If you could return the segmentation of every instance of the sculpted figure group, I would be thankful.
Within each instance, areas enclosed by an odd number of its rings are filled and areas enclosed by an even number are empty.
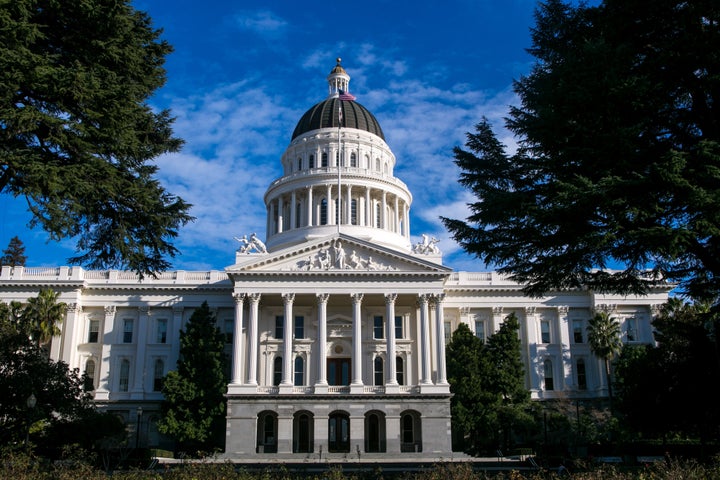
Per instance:
[[[246,234],[241,237],[235,237],[233,238],[241,244],[237,251],[240,253],[267,253],[267,249],[264,243],[259,239],[255,233],[252,233],[249,240]]]
[[[441,253],[437,245],[439,240],[426,234],[422,234],[422,241],[414,245],[412,251],[417,254],[424,254],[428,255],[433,254],[439,254]]]

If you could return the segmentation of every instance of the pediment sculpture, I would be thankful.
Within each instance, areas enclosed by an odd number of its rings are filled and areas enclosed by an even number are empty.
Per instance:
[[[338,238],[332,245],[312,253],[305,259],[298,261],[292,269],[304,271],[354,270],[357,271],[365,270],[374,271],[382,271],[397,270],[392,266],[384,264],[375,260],[371,256],[352,250],[349,255]]]
[[[439,240],[426,234],[422,234],[422,240],[413,246],[412,252],[418,254],[433,255],[437,255],[441,253],[441,252],[437,246]]]
[[[264,243],[259,239],[255,233],[252,233],[249,239],[246,234],[241,237],[234,237],[234,239],[240,243],[240,247],[238,248],[238,252],[247,254],[254,253],[260,253],[262,254],[267,253],[267,249]]]

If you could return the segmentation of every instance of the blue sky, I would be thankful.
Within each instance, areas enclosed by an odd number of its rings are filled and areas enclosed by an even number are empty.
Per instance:
[[[176,119],[175,133],[187,142],[180,153],[158,158],[159,177],[168,190],[194,205],[192,213],[198,220],[182,229],[176,243],[182,254],[173,260],[174,268],[188,270],[222,269],[234,262],[235,236],[256,232],[265,237],[265,209],[262,198],[267,186],[281,174],[279,163],[297,121],[306,110],[327,96],[326,78],[339,56],[350,77],[350,92],[377,117],[397,161],[395,175],[407,184],[414,196],[411,212],[413,243],[425,232],[440,238],[445,264],[457,270],[487,271],[482,262],[463,253],[440,224],[439,215],[465,219],[469,194],[457,184],[459,172],[453,162],[452,147],[464,144],[465,136],[484,115],[491,120],[503,142],[513,150],[515,141],[501,127],[509,105],[517,103],[511,82],[530,71],[532,59],[527,53],[536,2],[528,0],[486,0],[329,2],[192,0],[136,0],[134,6],[149,13],[155,25],[176,50],[166,61],[167,83],[150,102],[157,108],[170,108]],[[29,217],[22,200],[0,195],[0,250],[16,235],[25,243],[29,266],[58,266],[74,253],[74,241],[48,242],[45,231],[26,228]]]

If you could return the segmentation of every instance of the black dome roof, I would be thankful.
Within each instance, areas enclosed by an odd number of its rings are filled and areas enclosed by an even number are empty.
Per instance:
[[[366,131],[376,135],[385,140],[382,130],[378,122],[372,113],[363,106],[355,101],[349,100],[341,100],[336,97],[329,98],[311,107],[300,119],[292,135],[292,139],[310,131],[323,128],[338,128],[338,102],[340,102],[343,114],[343,123],[342,127],[353,128]]]

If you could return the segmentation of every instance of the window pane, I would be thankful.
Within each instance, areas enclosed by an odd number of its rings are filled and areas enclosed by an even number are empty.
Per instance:
[[[541,324],[541,343],[545,343],[546,344],[550,343],[550,325],[548,321],[542,321]]]
[[[132,343],[133,339],[133,320],[129,319],[125,319],[124,322],[123,339],[123,343]]]
[[[274,361],[273,386],[279,386],[282,380],[282,372],[283,362],[282,357],[276,357]]]
[[[304,316],[296,316],[295,319],[295,323],[294,327],[295,333],[295,338],[300,339],[301,339],[305,338],[304,327]]]
[[[384,384],[383,361],[382,357],[377,356],[374,361],[374,383],[376,386],[380,386]]]
[[[384,338],[383,317],[381,316],[374,316],[374,328],[373,330],[375,339],[382,339]]]
[[[573,339],[575,343],[584,343],[583,334],[583,324],[582,320],[574,320],[573,323]]]
[[[301,357],[296,357],[294,364],[295,369],[294,376],[294,385],[299,386],[304,385],[304,359]]]
[[[485,340],[485,325],[484,321],[480,320],[475,320],[475,334],[477,338],[484,342]]]
[[[284,338],[284,317],[282,316],[276,316],[275,319],[275,335],[274,335],[276,339],[280,339]]]
[[[400,316],[396,316],[395,319],[395,335],[396,339],[400,339],[404,338],[403,331],[403,318]]]
[[[157,334],[156,343],[160,343],[164,344],[167,340],[167,319],[157,319]]]
[[[89,324],[88,343],[97,343],[99,339],[99,320],[91,320]]]

